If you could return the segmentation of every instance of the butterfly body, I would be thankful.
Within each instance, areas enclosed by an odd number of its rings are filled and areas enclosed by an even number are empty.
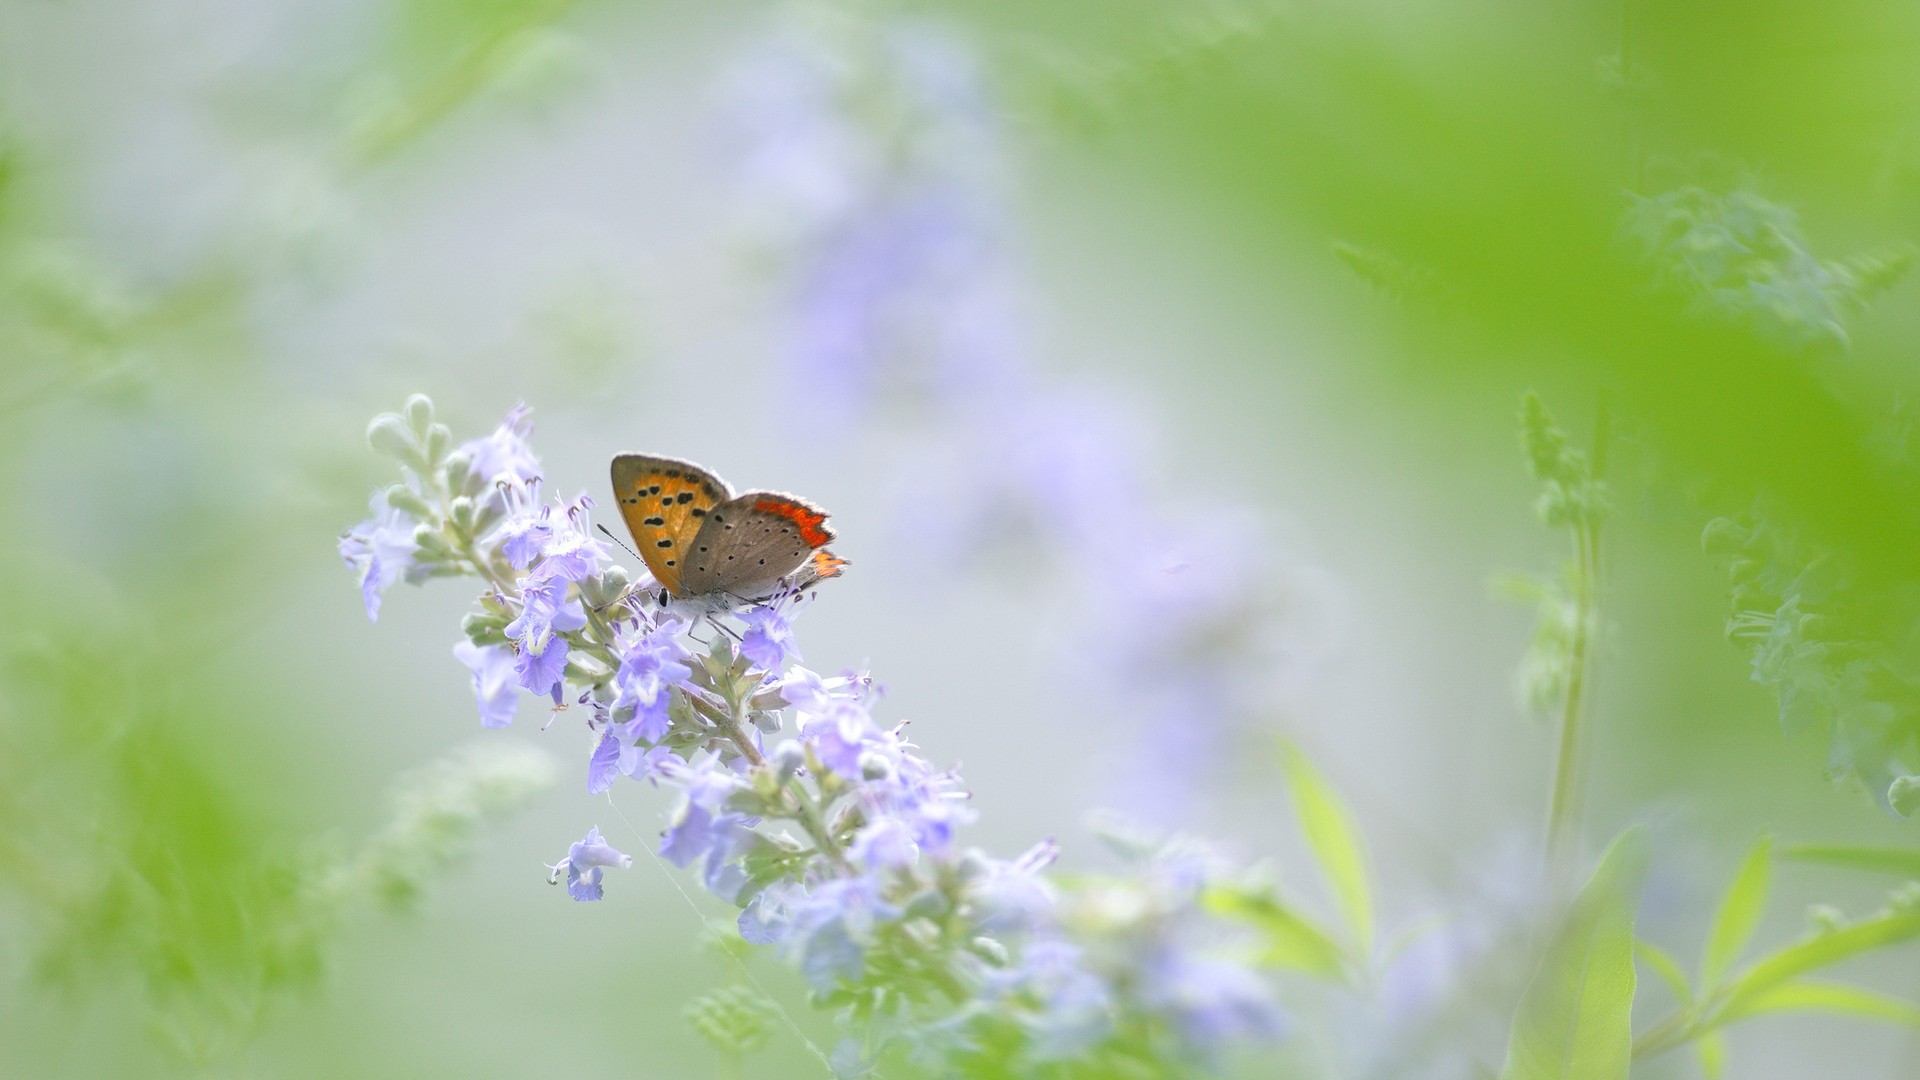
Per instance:
[[[613,458],[611,474],[616,503],[650,572],[673,599],[710,611],[727,609],[786,589],[797,591],[840,573],[846,562],[825,549],[836,535],[826,523],[827,512],[802,498],[781,492],[756,490],[736,494],[725,481],[689,461],[652,455],[622,454]]]

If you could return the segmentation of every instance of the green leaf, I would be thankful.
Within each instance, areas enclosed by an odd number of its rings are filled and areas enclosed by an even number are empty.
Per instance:
[[[1347,973],[1344,954],[1338,943],[1270,890],[1257,890],[1216,884],[1202,893],[1202,905],[1211,913],[1249,925],[1261,935],[1264,949],[1259,962],[1266,966],[1336,980],[1344,980]]]
[[[1875,917],[1784,948],[1752,965],[1727,988],[1726,1001],[1716,1016],[1748,1014],[1756,1001],[1783,984],[1810,970],[1831,965],[1875,949],[1905,941],[1920,935],[1920,913],[1894,912]]]
[[[1523,995],[1512,1029],[1503,1080],[1626,1080],[1632,1055],[1631,1011],[1635,989],[1633,910],[1647,858],[1646,833],[1636,826],[1617,838],[1576,900]]]
[[[1363,956],[1371,953],[1374,930],[1370,891],[1358,831],[1347,807],[1310,761],[1291,743],[1281,739],[1279,751],[1297,817],[1355,940],[1358,952]]]
[[[1795,845],[1781,849],[1780,857],[1790,860],[1864,871],[1884,873],[1920,880],[1920,850],[1863,846],[1823,845]]]
[[[1716,986],[1750,941],[1765,908],[1770,886],[1771,838],[1763,835],[1755,843],[1736,873],[1723,898],[1710,929],[1703,957],[1700,979],[1701,987],[1709,989]]]
[[[1705,1080],[1719,1080],[1724,1075],[1726,1048],[1725,1037],[1718,1031],[1705,1033],[1697,1040],[1696,1047],[1697,1058]]]
[[[1736,1014],[1730,1009],[1722,1013],[1717,1022],[1728,1023],[1759,1014],[1795,1011],[1829,1012],[1891,1023],[1920,1029],[1920,1004],[1851,985],[1810,979],[1794,979],[1745,1000]]]
[[[1636,957],[1656,972],[1668,985],[1683,1008],[1691,1004],[1693,997],[1693,992],[1687,976],[1674,958],[1663,950],[1643,940],[1636,940],[1634,948]]]

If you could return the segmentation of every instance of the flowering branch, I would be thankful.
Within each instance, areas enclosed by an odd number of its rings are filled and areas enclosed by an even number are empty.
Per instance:
[[[808,600],[787,588],[741,611],[694,613],[659,600],[660,586],[642,571],[630,578],[591,534],[589,497],[545,502],[525,408],[515,409],[491,435],[455,446],[424,396],[371,425],[369,442],[401,465],[402,481],[374,495],[371,517],[342,536],[341,556],[358,574],[370,619],[392,583],[471,573],[487,584],[453,652],[470,669],[483,726],[511,724],[521,690],[549,699],[556,715],[579,708],[592,742],[585,775],[589,794],[607,793],[622,775],[681,793],[658,853],[681,868],[698,868],[708,890],[742,909],[736,925],[744,940],[776,949],[806,977],[816,1001],[856,1029],[833,1056],[836,1073],[861,1076],[890,1044],[904,1043],[933,1060],[1024,1072],[1044,1061],[1154,1060],[1169,1071],[1208,1063],[1233,1039],[1273,1036],[1279,1017],[1254,955],[1271,947],[1241,919],[1218,916],[1219,861],[1191,844],[1149,844],[1135,852],[1133,875],[1065,893],[1043,873],[1058,851],[1050,840],[1009,861],[957,843],[957,830],[975,817],[957,773],[932,766],[898,726],[884,728],[872,715],[881,690],[864,671],[827,677],[800,666],[791,625]],[[602,899],[606,869],[633,863],[592,829],[549,869],[577,901]]]

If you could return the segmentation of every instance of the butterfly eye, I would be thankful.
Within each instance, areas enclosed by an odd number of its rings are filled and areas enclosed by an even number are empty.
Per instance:
[[[669,594],[667,590],[663,589],[658,593],[658,604],[661,608],[665,608],[669,602]]]

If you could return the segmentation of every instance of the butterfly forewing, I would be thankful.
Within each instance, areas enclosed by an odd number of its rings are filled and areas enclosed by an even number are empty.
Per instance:
[[[686,588],[689,551],[711,512],[734,498],[726,482],[694,464],[677,459],[637,454],[625,454],[614,457],[611,472],[615,499],[637,549],[652,575],[675,597],[691,596],[707,590]]]
[[[808,562],[813,552],[835,539],[823,510],[794,496],[775,492],[758,491],[745,493],[711,510],[691,542],[681,580],[686,596],[725,592],[743,600],[763,596],[788,575]]]

